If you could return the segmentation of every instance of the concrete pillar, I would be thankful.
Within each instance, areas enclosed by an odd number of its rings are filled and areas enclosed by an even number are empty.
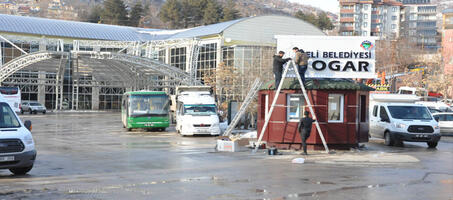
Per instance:
[[[45,98],[46,88],[45,84],[46,74],[44,71],[39,71],[38,74],[38,92],[37,99],[40,104],[45,105]]]
[[[92,88],[92,110],[99,110],[99,98],[100,88],[96,86],[95,86],[93,87]]]

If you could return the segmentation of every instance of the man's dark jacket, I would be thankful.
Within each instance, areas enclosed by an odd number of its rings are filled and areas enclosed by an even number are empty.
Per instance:
[[[273,72],[282,72],[283,64],[284,64],[291,59],[289,58],[284,59],[278,55],[274,55],[273,58]]]
[[[298,128],[299,132],[303,133],[302,132],[302,130],[305,130],[308,135],[310,134],[312,126],[312,123],[316,121],[309,117],[305,117],[301,119],[299,123]]]

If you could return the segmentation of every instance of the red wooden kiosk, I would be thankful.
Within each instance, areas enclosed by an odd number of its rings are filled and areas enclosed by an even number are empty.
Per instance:
[[[374,89],[363,84],[345,79],[317,79],[313,80],[307,80],[305,87],[310,100],[313,105],[314,111],[329,148],[338,149],[345,149],[353,147],[357,147],[359,143],[368,142],[369,120],[368,112],[369,98],[369,92]],[[264,132],[263,141],[266,141],[268,147],[274,146],[283,149],[301,149],[301,141],[299,133],[297,129],[299,119],[302,117],[304,110],[308,110],[298,80],[294,78],[286,78],[284,82],[275,107],[266,131]],[[257,131],[260,135],[267,114],[270,108],[272,100],[275,95],[275,88],[274,80],[263,85],[258,94],[258,110]],[[308,148],[318,150],[324,149],[321,140],[314,124],[313,125],[312,132],[307,141]]]

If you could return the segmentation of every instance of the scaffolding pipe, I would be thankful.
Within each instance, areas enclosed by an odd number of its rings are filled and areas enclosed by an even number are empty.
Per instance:
[[[16,45],[12,42],[7,39],[1,35],[0,34],[0,38],[14,47],[20,51],[25,54],[29,54],[21,48]]]

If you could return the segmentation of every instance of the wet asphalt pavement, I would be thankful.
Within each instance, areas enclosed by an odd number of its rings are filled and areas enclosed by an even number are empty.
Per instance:
[[[250,151],[235,153],[223,153],[215,152],[215,137],[181,137],[171,128],[164,132],[144,132],[140,131],[126,132],[122,127],[119,113],[67,113],[44,115],[21,115],[22,120],[33,120],[33,135],[37,146],[38,156],[33,169],[27,176],[14,176],[7,170],[0,170],[0,199],[444,199],[453,200],[453,138],[443,138],[436,149],[428,149],[426,143],[406,143],[404,147],[384,147],[382,140],[372,140],[363,150],[339,152],[333,155],[326,155],[320,152],[311,152],[304,164],[291,164],[292,158],[301,157],[288,152],[281,156],[268,156],[262,151],[254,154]],[[380,155],[387,155],[385,162],[372,160],[385,157]],[[350,160],[340,160],[351,156]]]

